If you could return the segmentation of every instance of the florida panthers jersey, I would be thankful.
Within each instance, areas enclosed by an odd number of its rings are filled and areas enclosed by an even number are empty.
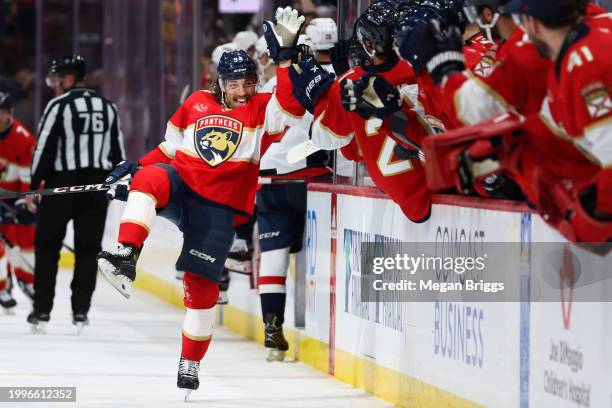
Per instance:
[[[143,165],[165,162],[174,166],[187,185],[196,193],[209,200],[230,208],[243,215],[250,215],[253,210],[258,178],[260,158],[272,143],[280,139],[288,126],[297,125],[304,110],[290,95],[290,86],[278,86],[276,94],[262,93],[254,95],[245,105],[232,109],[225,108],[210,91],[197,91],[184,102],[169,120],[164,141],[155,149],[143,157],[139,162]],[[289,81],[287,69],[279,69],[277,73],[279,85]],[[282,98],[284,110],[278,104]]]
[[[0,188],[12,191],[28,191],[30,184],[30,168],[32,161],[33,151],[35,144],[35,140],[33,136],[20,121],[14,119],[10,128],[4,132],[0,132]]]
[[[543,121],[557,138],[558,142],[546,145],[546,156],[562,157],[565,165],[553,167],[555,174],[572,180],[578,191],[591,185],[596,185],[597,195],[596,209],[608,214],[612,214],[612,96],[612,61],[609,50],[612,45],[612,35],[607,29],[593,29],[584,24],[575,29],[575,39],[558,61],[555,70],[549,74],[548,86],[549,90],[540,115]],[[585,160],[591,165],[580,165]]]
[[[274,178],[307,178],[321,176],[331,173],[331,169],[327,168],[328,161],[327,154],[322,152],[321,154],[310,156],[296,163],[291,164],[287,162],[287,153],[295,146],[308,140],[310,127],[313,118],[311,114],[306,111],[299,125],[290,127],[280,141],[271,144],[265,155],[261,159],[260,168],[260,172],[262,176]],[[273,77],[262,88],[261,92],[274,92],[277,84],[277,78]]]
[[[452,76],[444,83],[440,90],[438,99],[456,126],[476,124],[490,118],[512,109],[524,114],[534,114],[538,112],[546,93],[546,78],[552,66],[551,61],[542,58],[521,28],[517,27],[508,39],[502,43],[488,72],[481,72],[481,76],[477,76],[469,72],[459,73]]]
[[[374,183],[391,197],[401,208],[408,218],[414,221],[420,221],[428,217],[431,203],[431,195],[426,186],[423,165],[417,160],[401,160],[396,157],[394,151],[396,144],[390,131],[380,119],[372,118],[367,121],[356,113],[350,113],[344,110],[341,103],[340,82],[344,79],[357,80],[367,73],[379,75],[394,85],[414,84],[416,79],[410,66],[405,60],[389,64],[355,68],[349,71],[335,81],[325,98],[320,99],[317,103],[312,131],[312,140],[319,146],[329,149],[337,149],[348,145],[354,140],[361,156]],[[407,110],[411,128],[407,133],[418,143],[420,138],[427,133],[428,127],[418,119],[414,112]]]

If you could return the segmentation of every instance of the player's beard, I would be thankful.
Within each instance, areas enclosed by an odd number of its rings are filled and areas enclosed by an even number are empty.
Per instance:
[[[539,54],[542,58],[549,59],[553,56],[550,49],[548,45],[544,41],[539,39],[533,35],[529,35],[529,38],[537,50]]]
[[[243,105],[247,104],[250,98],[250,96],[245,96],[239,97],[235,96],[233,97],[229,97],[226,92],[225,96],[226,102],[227,105],[233,109]]]

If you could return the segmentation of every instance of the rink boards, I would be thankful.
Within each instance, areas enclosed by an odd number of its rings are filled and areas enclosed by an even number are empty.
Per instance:
[[[531,243],[561,241],[561,237],[521,205],[455,197],[437,197],[430,221],[418,225],[409,222],[397,206],[376,189],[311,185],[309,189],[307,222],[303,250],[295,259],[289,272],[286,323],[291,355],[350,384],[357,386],[400,406],[467,406],[524,407],[556,406],[612,407],[612,338],[611,303],[578,303],[566,298],[546,303],[517,302],[497,303],[443,302],[409,303],[392,302],[364,303],[360,301],[360,243],[387,240],[456,244],[463,240],[490,242],[520,242],[522,250],[528,251]],[[158,220],[139,261],[138,286],[180,306],[182,302],[182,286],[174,277],[174,261],[178,255],[182,241],[177,229],[166,220]],[[257,291],[248,277],[232,274],[229,305],[219,309],[219,322],[232,330],[262,343],[263,335]],[[527,300],[534,283],[528,268],[517,263],[516,272],[523,279],[517,298]],[[105,245],[115,240],[121,206],[112,204],[105,236]],[[296,317],[305,327],[295,328]],[[598,284],[612,290],[608,281]]]

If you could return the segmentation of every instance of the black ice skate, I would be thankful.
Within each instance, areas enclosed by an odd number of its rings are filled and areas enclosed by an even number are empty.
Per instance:
[[[228,294],[230,280],[229,271],[228,269],[224,268],[220,278],[219,287],[220,291],[219,296],[216,303],[220,305],[224,305],[229,303],[229,299]]]
[[[4,309],[7,314],[13,314],[13,310],[12,310],[17,304],[17,303],[8,290],[4,289],[0,291],[0,306]]]
[[[140,252],[134,246],[128,245],[118,244],[117,248],[113,250],[100,252],[97,257],[98,269],[103,276],[107,279],[109,283],[119,291],[125,298],[129,298],[131,293],[131,286],[136,276],[136,263]]]
[[[251,243],[243,239],[236,238],[233,243],[228,256],[225,262],[225,268],[236,273],[246,274],[248,275],[252,273],[252,267],[253,247]]]
[[[184,391],[184,398],[186,402],[191,392],[199,388],[199,381],[198,377],[199,367],[199,362],[186,359],[182,355],[179,362],[179,366],[177,380],[177,387]]]
[[[35,334],[46,334],[46,327],[50,319],[50,315],[46,313],[40,313],[33,311],[27,316],[27,321],[31,326],[31,332]]]
[[[285,357],[285,354],[288,349],[288,344],[283,334],[282,325],[277,324],[278,316],[270,314],[268,314],[265,319],[265,337],[266,359],[268,362],[279,361],[283,361]]]
[[[89,325],[89,321],[86,313],[75,313],[74,315],[73,313],[72,324],[76,327],[77,331],[77,335],[81,334],[85,326]]]

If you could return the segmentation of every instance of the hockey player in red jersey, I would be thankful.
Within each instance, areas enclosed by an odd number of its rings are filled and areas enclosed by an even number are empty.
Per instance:
[[[483,0],[479,3],[487,3],[498,15],[495,28],[505,40],[499,47],[491,70],[480,77],[476,77],[466,69],[465,59],[459,51],[458,31],[444,31],[441,26],[437,31],[430,26],[428,30],[422,26],[422,31],[416,35],[412,47],[399,47],[404,58],[420,60],[427,68],[438,88],[435,94],[441,102],[439,106],[449,115],[455,127],[475,124],[512,109],[524,114],[532,114],[538,112],[546,92],[546,77],[552,65],[550,61],[541,57],[521,27],[516,25],[511,15],[503,12],[503,0]]]
[[[15,307],[16,303],[8,290],[8,275],[11,271],[16,279],[19,286],[28,297],[32,300],[34,277],[33,271],[34,257],[34,214],[28,210],[26,200],[22,199],[15,202],[10,206],[4,203],[0,209],[2,224],[0,228],[3,238],[0,242],[0,305],[5,308]],[[8,92],[0,91],[0,188],[11,191],[28,191],[30,183],[30,169],[35,141],[33,136],[20,121],[13,117],[11,97]]]
[[[549,132],[545,132],[541,127],[521,156],[522,182],[529,198],[545,216],[547,220],[570,239],[589,242],[603,242],[612,240],[612,100],[610,94],[612,87],[612,61],[609,50],[612,45],[612,35],[609,30],[592,28],[583,22],[580,7],[580,0],[514,0],[505,7],[508,12],[521,14],[525,30],[541,55],[554,61],[555,70],[551,70],[548,81],[548,91],[539,116]]]
[[[436,87],[431,77],[425,68],[425,61],[420,61],[417,55],[413,52],[416,45],[414,34],[419,26],[426,25],[429,21],[436,19],[445,27],[452,26],[458,28],[460,32],[464,33],[466,26],[466,17],[459,1],[452,1],[448,3],[437,1],[426,0],[416,4],[402,7],[398,10],[398,17],[395,26],[394,41],[396,53],[410,62],[417,77],[418,91],[418,103],[422,106],[424,113],[430,124],[439,132],[460,126],[446,111],[443,101],[437,94]],[[492,63],[490,55],[494,55],[495,44],[485,39],[482,34],[478,33],[461,42],[461,51],[464,57],[467,69],[473,70],[477,75]]]
[[[244,223],[252,215],[257,184],[260,158],[272,142],[281,137],[287,126],[297,124],[296,118],[303,114],[303,109],[282,90],[290,90],[286,61],[278,70],[278,87],[275,94],[256,94],[257,67],[244,51],[224,52],[218,67],[219,80],[217,92],[197,91],[180,106],[168,123],[165,139],[158,147],[140,159],[140,167],[124,162],[113,171],[106,182],[111,185],[111,195],[125,194],[125,187],[120,180],[135,172],[119,231],[119,246],[115,249],[98,255],[99,270],[124,296],[129,297],[129,288],[136,275],[136,261],[157,214],[168,218],[178,225],[184,236],[183,248],[177,263],[177,269],[185,270],[184,282],[186,314],[183,325],[182,346],[177,385],[188,393],[199,386],[198,373],[200,361],[207,351],[211,338],[219,289],[218,281],[234,237],[234,224]],[[277,44],[269,50],[273,58],[284,62],[292,57],[299,30],[304,19],[290,9],[278,9],[276,24],[267,27],[274,35]],[[286,111],[279,108],[281,102]]]
[[[291,69],[294,96],[310,111],[314,112],[315,120],[312,127],[312,140],[317,147],[329,150],[341,148],[355,140],[372,180],[398,204],[406,216],[414,222],[424,222],[429,218],[431,206],[431,195],[424,183],[424,174],[422,165],[418,158],[400,159],[395,152],[396,143],[391,132],[384,123],[373,115],[377,100],[391,98],[394,102],[394,112],[404,108],[411,117],[411,135],[417,140],[431,131],[430,127],[418,118],[402,99],[394,87],[417,83],[409,63],[397,59],[392,46],[392,34],[394,19],[394,6],[392,2],[380,1],[369,7],[359,18],[355,26],[356,37],[369,59],[368,63],[350,70],[332,83],[321,69],[302,62]],[[358,105],[354,103],[355,96],[362,93],[372,96],[369,103]],[[379,90],[375,74],[387,80],[392,85]]]
[[[495,13],[494,24],[486,25],[490,29],[494,29],[504,40],[495,54],[490,70],[481,70],[479,77],[467,68],[459,29],[437,21],[428,25],[420,24],[415,27],[412,21],[400,20],[396,30],[396,40],[401,42],[398,46],[401,56],[412,61],[414,69],[418,72],[426,68],[436,87],[430,94],[439,116],[446,118],[447,130],[481,122],[511,110],[527,115],[538,113],[546,92],[546,77],[552,65],[550,61],[541,57],[521,27],[517,26],[512,16],[503,10],[504,0],[479,0],[466,8],[466,14],[474,21],[479,20],[478,11],[483,6]],[[512,175],[505,171],[484,178],[475,186],[479,195],[506,198],[521,198],[522,194],[511,180]]]
[[[608,30],[589,27],[583,20],[583,14],[576,0],[566,0],[562,2],[535,0],[524,0],[507,4],[505,10],[509,13],[526,13],[522,21],[531,41],[541,56],[554,61],[554,69],[549,70],[547,92],[539,114],[520,120],[524,125],[512,129],[512,138],[520,127],[523,131],[520,148],[501,151],[492,144],[488,147],[494,154],[483,154],[483,144],[477,141],[454,157],[441,158],[452,163],[470,163],[467,169],[461,164],[459,172],[463,181],[469,175],[468,184],[473,183],[476,168],[493,168],[491,159],[514,171],[516,179],[526,196],[546,221],[571,240],[590,242],[604,242],[612,239],[612,186],[610,168],[612,161],[612,143],[610,123],[612,116],[612,102],[609,93],[612,83],[611,70],[612,63],[606,50],[612,45],[612,35]],[[446,73],[453,72],[453,65],[458,61],[450,55],[442,53],[430,67],[443,80]],[[438,45],[451,42],[452,34],[439,31],[435,26],[430,26],[437,33]],[[478,157],[468,155],[479,149]],[[499,137],[494,145],[500,145]]]

